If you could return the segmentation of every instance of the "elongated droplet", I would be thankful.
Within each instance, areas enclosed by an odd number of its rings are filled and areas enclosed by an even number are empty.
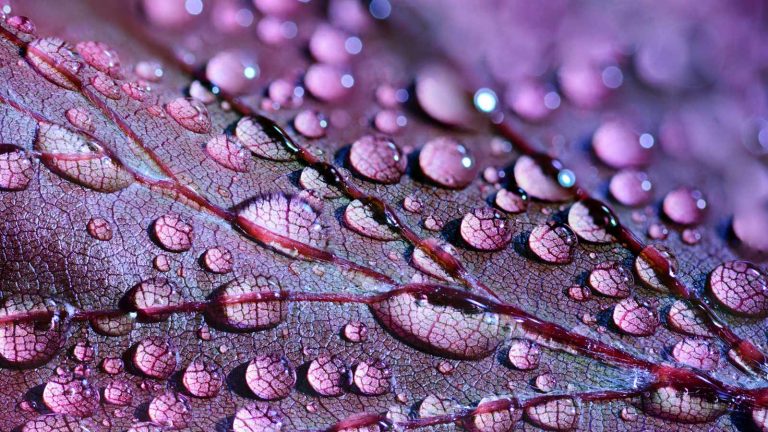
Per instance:
[[[82,64],[72,49],[70,45],[63,40],[55,37],[47,37],[32,41],[28,46],[26,52],[26,56],[29,62],[37,72],[50,81],[66,89],[73,90],[77,88],[75,75],[81,70]]]
[[[284,320],[288,310],[285,302],[278,300],[264,300],[260,296],[279,294],[280,290],[276,282],[263,276],[257,276],[238,279],[221,286],[211,297],[211,306],[205,318],[210,322],[218,324],[228,329],[239,331],[253,331],[273,327]]]
[[[347,205],[344,214],[344,221],[347,227],[360,234],[373,239],[391,241],[400,237],[384,220],[379,220],[371,207],[358,200],[354,200]]]
[[[52,301],[30,296],[9,296],[4,300],[0,309],[0,318],[11,316],[42,316],[42,321],[38,322],[31,321],[7,322],[0,324],[0,360],[5,364],[12,367],[21,368],[34,367],[45,363],[58,351],[65,341],[68,324],[68,319],[65,307]]]
[[[762,316],[768,314],[768,277],[754,265],[745,261],[728,261],[715,268],[709,276],[709,289],[714,298],[723,306],[733,313],[749,316]]]
[[[531,423],[544,429],[560,431],[573,429],[579,417],[579,410],[574,400],[570,398],[561,398],[547,401],[530,406],[525,409],[526,416]]]
[[[0,147],[0,190],[14,191],[18,191],[26,189],[33,175],[33,161],[26,154],[23,150],[14,146],[10,146],[7,148]]]
[[[683,423],[707,423],[717,418],[726,411],[727,405],[718,401],[711,396],[697,394],[686,389],[679,389],[669,386],[665,386],[643,394],[642,401],[642,408],[645,413],[660,418]]]
[[[107,74],[113,78],[118,79],[122,78],[121,64],[117,52],[104,43],[95,41],[86,41],[78,43],[75,47],[77,51],[89,65],[102,72]]]
[[[257,119],[252,117],[243,117],[237,124],[235,131],[236,136],[245,147],[259,157],[276,161],[285,161],[292,160],[293,157],[286,147],[286,143],[283,142],[281,137],[276,136],[267,131]]]
[[[194,98],[185,98],[181,97],[169,102],[166,106],[166,110],[170,116],[184,128],[195,133],[204,134],[209,132],[211,128],[211,120],[207,109],[203,103]]]
[[[251,157],[248,151],[237,140],[230,136],[224,134],[220,134],[210,139],[206,144],[205,150],[208,155],[219,164],[234,171],[241,172],[246,172],[250,170],[251,166]]]

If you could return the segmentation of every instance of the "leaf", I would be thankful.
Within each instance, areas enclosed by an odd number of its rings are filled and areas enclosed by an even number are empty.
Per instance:
[[[764,316],[768,315],[763,233],[749,227],[765,215],[764,196],[744,188],[733,173],[762,173],[752,118],[765,114],[740,98],[734,71],[759,89],[760,60],[726,55],[759,33],[759,12],[733,7],[666,16],[661,6],[612,4],[595,11],[588,5],[550,3],[533,8],[457,2],[328,2],[170,2],[36,2],[15,6],[0,26],[0,293],[0,429],[32,431],[98,430],[375,431],[388,429],[503,431],[515,429],[654,430],[765,428],[768,394]],[[637,24],[636,16],[665,17],[676,24]],[[714,35],[723,43],[700,55],[702,41]],[[696,38],[677,32],[696,25]]]

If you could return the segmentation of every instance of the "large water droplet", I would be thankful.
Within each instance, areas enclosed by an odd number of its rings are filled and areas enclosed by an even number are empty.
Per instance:
[[[197,359],[187,366],[182,376],[182,382],[187,392],[193,396],[203,398],[210,398],[216,396],[219,392],[223,383],[224,377],[218,366],[213,362]]]
[[[568,226],[560,223],[550,222],[548,223],[539,225],[533,229],[529,236],[528,243],[530,249],[537,257],[546,262],[556,264],[562,264],[569,263],[573,257],[573,251],[577,243],[577,237]]]
[[[80,71],[82,64],[72,49],[70,45],[63,40],[55,37],[48,37],[32,41],[27,48],[26,55],[27,59],[37,72],[50,81],[66,89],[73,90],[77,88],[76,84],[73,80],[73,76]]]
[[[153,278],[144,281],[136,285],[126,294],[124,302],[132,311],[136,311],[142,319],[152,322],[158,322],[166,320],[171,314],[164,312],[157,312],[156,309],[160,309],[180,304],[182,300],[181,296],[173,283],[164,278]]]
[[[665,215],[674,222],[683,225],[691,225],[700,223],[704,218],[707,202],[700,191],[684,187],[670,191],[663,200],[662,207]]]
[[[565,200],[570,198],[571,194],[568,189],[561,186],[556,179],[552,178],[534,159],[528,156],[521,156],[516,160],[513,170],[514,176],[516,183],[532,197],[543,200],[556,202]]]
[[[727,261],[714,269],[709,278],[709,289],[711,293],[718,302],[730,311],[734,313],[749,316],[762,316],[768,314],[768,277],[754,265],[745,261]]]
[[[104,401],[110,404],[120,406],[126,406],[131,404],[133,400],[133,392],[130,385],[127,381],[119,380],[115,380],[106,385],[103,391],[103,395]]]
[[[763,252],[768,252],[768,232],[765,228],[768,224],[768,208],[763,205],[757,205],[751,208],[738,210],[734,213],[732,223],[732,229],[735,236],[742,244],[753,250]]]
[[[248,151],[242,146],[240,142],[233,137],[223,134],[219,134],[210,139],[206,144],[205,150],[208,155],[218,163],[223,166],[234,171],[241,172],[248,172],[251,167],[251,157]]]
[[[305,167],[300,174],[299,183],[302,188],[314,191],[319,194],[322,198],[337,198],[343,195],[342,193],[335,185],[329,184],[319,171],[312,167]]]
[[[711,371],[717,368],[720,358],[720,352],[718,347],[709,342],[697,339],[691,339],[687,338],[680,341],[672,347],[672,356],[677,362],[699,369],[706,371]]]
[[[193,238],[193,229],[192,225],[182,220],[178,214],[167,214],[156,219],[153,225],[153,232],[156,239],[162,247],[169,251],[176,252],[182,252],[191,249]]]
[[[402,293],[390,297],[369,307],[383,325],[391,332],[406,342],[433,354],[460,359],[478,359],[490,355],[502,341],[505,335],[504,325],[498,315],[490,312],[479,312],[463,310],[453,305],[440,305],[440,298],[419,298],[413,293]]]
[[[0,146],[0,190],[17,191],[26,189],[34,173],[33,164],[33,160],[27,156],[23,150],[14,146]]]
[[[654,309],[649,306],[639,303],[635,298],[626,298],[618,303],[614,309],[612,316],[613,322],[619,330],[627,334],[635,336],[649,336],[654,334],[659,323],[659,319]]]
[[[26,321],[8,321],[0,325],[0,360],[8,366],[24,368],[37,366],[45,363],[58,351],[65,341],[68,324],[68,314],[66,308],[50,300],[28,296],[9,296],[4,300],[0,309],[0,318],[15,316],[27,317],[39,315],[48,318],[38,322]]]
[[[328,122],[324,116],[318,112],[313,110],[303,110],[297,114],[293,121],[294,127],[300,134],[308,138],[320,138],[325,136],[328,126]]]
[[[336,356],[320,356],[311,362],[307,370],[307,380],[311,387],[319,394],[323,396],[339,396],[343,394],[349,382],[349,369],[343,360]]]
[[[428,249],[435,250],[441,250],[445,253],[450,255],[456,258],[457,253],[453,246],[446,242],[433,238],[424,239],[424,246],[418,246],[414,248],[412,258],[412,263],[415,268],[429,275],[442,280],[449,281],[454,280],[443,268],[442,266],[432,259],[427,252]]]
[[[602,124],[595,132],[592,139],[593,150],[599,159],[606,164],[614,168],[623,168],[647,165],[650,160],[651,154],[650,148],[629,125],[620,121],[609,121]]]
[[[400,235],[387,224],[386,220],[380,220],[378,216],[371,207],[358,200],[353,200],[346,206],[344,214],[344,221],[347,227],[360,234],[373,239],[389,241],[398,239]]]
[[[79,417],[90,417],[98,407],[99,401],[99,397],[98,393],[90,384],[88,380],[75,377],[69,373],[65,373],[64,375],[52,376],[45,386],[42,397],[44,403],[50,410],[56,413],[73,415]]]
[[[318,63],[312,65],[308,68],[304,77],[304,84],[311,94],[322,101],[326,101],[330,102],[339,100],[348,94],[349,90],[343,83],[344,73],[340,68],[328,64]]]
[[[242,209],[238,215],[238,222],[247,230],[256,230],[273,235],[279,236],[316,247],[324,247],[327,238],[320,222],[320,215],[311,205],[301,198],[276,194],[255,198],[251,203]],[[280,248],[279,244],[274,246]]]
[[[597,265],[590,273],[588,279],[589,285],[596,291],[606,296],[617,298],[627,298],[631,293],[631,289],[634,283],[634,280],[631,273],[618,262],[604,262]]]
[[[420,107],[431,117],[437,121],[451,125],[466,125],[475,115],[469,102],[470,98],[462,84],[460,79],[452,69],[440,65],[434,64],[426,67],[419,71],[415,83],[415,94]]]
[[[220,246],[207,249],[202,255],[202,262],[206,269],[214,273],[221,274],[229,273],[233,270],[234,264],[234,256],[228,249]]]
[[[177,364],[177,355],[166,339],[152,336],[144,339],[137,343],[134,349],[133,358],[133,362],[137,369],[147,376],[153,378],[162,379],[166,379],[175,371]]]
[[[203,103],[194,98],[188,98],[180,97],[168,103],[165,107],[169,115],[184,128],[195,133],[204,134],[209,132],[211,128],[211,120],[207,109]]]
[[[265,129],[257,119],[252,117],[243,117],[237,124],[235,131],[236,136],[245,147],[259,157],[277,161],[286,161],[294,159],[282,139],[275,136]]]
[[[609,185],[609,190],[614,199],[623,205],[632,207],[642,205],[648,203],[653,197],[652,184],[647,174],[643,172],[629,169],[618,172],[612,176]]]
[[[512,431],[515,425],[522,417],[522,412],[511,400],[501,397],[486,397],[479,402],[476,413],[472,415],[472,425],[477,432],[503,432]],[[499,409],[492,409],[491,406],[496,406],[500,405]]]
[[[117,52],[104,43],[95,41],[87,41],[78,43],[75,47],[77,51],[89,65],[102,72],[107,74],[113,78],[118,79],[122,79],[122,74],[120,62]]]
[[[191,412],[191,408],[187,399],[183,396],[177,393],[171,391],[167,391],[151,400],[147,408],[147,413],[150,420],[156,424],[173,429],[181,429],[187,426]]]
[[[237,51],[229,50],[220,52],[209,60],[206,66],[206,76],[208,80],[226,93],[235,96],[243,93],[248,89],[254,78],[258,76],[260,71],[258,65],[242,53]]]
[[[682,300],[676,300],[671,306],[668,313],[667,321],[672,329],[681,333],[693,336],[706,337],[713,337],[707,326],[703,318],[697,314],[696,310],[692,308],[689,304]]]
[[[477,176],[477,165],[465,146],[452,138],[446,137],[439,137],[431,140],[424,145],[419,154],[419,166],[426,177],[438,184],[445,187],[457,189],[463,188],[470,184]]]
[[[96,90],[106,98],[114,100],[118,100],[122,97],[122,93],[120,87],[116,82],[105,74],[101,73],[97,73],[91,80],[91,83]]]
[[[507,358],[511,365],[517,369],[522,370],[530,370],[538,368],[541,356],[541,352],[539,346],[534,342],[524,339],[514,339],[510,342],[510,346],[507,354]]]
[[[570,207],[568,215],[568,224],[580,238],[586,241],[596,243],[610,243],[616,239],[606,230],[606,224],[610,224],[615,221],[615,217],[610,209],[603,205],[593,201],[589,202],[597,208],[595,208],[579,200]]]
[[[253,393],[258,397],[265,400],[275,400],[284,398],[288,396],[296,383],[296,375],[294,370],[286,358],[277,354],[268,354],[266,355],[258,355],[250,361],[247,368],[245,377],[246,383]]]
[[[495,210],[489,207],[479,207],[464,215],[461,222],[460,229],[460,233],[464,241],[472,247],[479,250],[488,251],[493,251],[503,249],[512,241],[513,229],[510,222],[505,217]]]
[[[283,425],[283,420],[281,415],[267,404],[262,402],[250,403],[237,411],[234,418],[233,427],[233,432],[278,432],[282,431]]]
[[[36,31],[36,27],[33,21],[31,21],[28,17],[15,15],[14,16],[10,16],[6,19],[6,23],[12,28],[16,30],[21,33],[28,35],[34,35]]]
[[[430,394],[419,403],[417,414],[419,418],[427,418],[455,414],[461,407],[455,399]]]
[[[92,328],[98,333],[107,336],[123,336],[129,334],[134,327],[136,315],[135,313],[126,313],[124,314],[109,316],[102,316],[94,318],[90,321]]]
[[[279,300],[262,300],[260,294],[272,295],[280,292],[279,286],[275,281],[263,276],[257,276],[235,280],[228,283],[219,288],[211,297],[211,305],[206,316],[207,320],[229,329],[240,331],[253,331],[273,327],[283,321],[288,312],[287,304]]]
[[[391,389],[392,373],[388,365],[381,360],[376,360],[368,362],[364,361],[357,364],[353,367],[353,371],[352,380],[357,390],[364,395],[382,395],[388,393]]]
[[[355,172],[367,179],[378,182],[388,184],[397,183],[400,179],[406,168],[406,159],[397,145],[390,139],[383,136],[375,135],[367,135],[362,137],[353,143],[350,149],[349,157],[350,163]]]
[[[533,424],[544,429],[560,431],[573,429],[579,417],[579,410],[574,400],[570,398],[553,399],[526,407],[525,412],[528,420]]]
[[[664,292],[668,290],[664,282],[665,276],[674,276],[677,271],[678,264],[676,259],[666,247],[662,246],[648,246],[641,251],[635,259],[634,268],[641,282],[647,287],[660,292]],[[652,263],[651,256],[664,258],[666,264],[658,267]]]
[[[326,24],[321,24],[316,28],[309,41],[309,50],[313,57],[320,62],[332,64],[343,64],[347,62],[350,56],[344,46],[348,36],[342,31]]]
[[[643,394],[642,401],[642,408],[645,413],[660,418],[683,423],[707,423],[717,418],[726,411],[727,405],[707,395],[700,395],[686,389],[679,389],[669,386],[664,386]]]

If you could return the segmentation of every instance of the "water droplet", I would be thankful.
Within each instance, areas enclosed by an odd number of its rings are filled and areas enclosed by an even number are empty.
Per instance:
[[[328,121],[323,115],[316,111],[312,110],[303,110],[297,114],[293,121],[294,127],[299,133],[308,138],[320,138],[325,136],[328,125]]]
[[[684,243],[688,245],[694,245],[699,243],[702,238],[702,234],[700,230],[696,228],[685,228],[681,234],[681,238]]]
[[[758,205],[748,209],[738,210],[734,213],[731,227],[735,236],[742,244],[755,251],[768,252],[768,232],[765,228],[768,224],[768,210],[763,206]]]
[[[439,231],[445,226],[445,221],[441,219],[441,217],[435,214],[426,216],[423,222],[424,228],[431,231]]]
[[[75,107],[67,110],[65,115],[69,122],[75,127],[83,131],[91,133],[95,131],[95,126],[93,125],[93,121],[90,114],[86,109],[79,107]]]
[[[568,224],[580,238],[586,241],[596,243],[609,243],[615,241],[615,238],[608,232],[607,228],[616,223],[616,219],[613,213],[607,206],[603,205],[596,201],[592,201],[588,204],[582,201],[578,201],[571,206],[568,215]]]
[[[415,81],[415,94],[420,107],[432,118],[442,123],[453,125],[465,125],[475,116],[460,78],[451,68],[435,64],[431,64],[419,71]]]
[[[121,88],[124,93],[130,98],[137,101],[142,102],[146,100],[149,96],[152,88],[149,82],[142,80],[137,80],[139,81],[126,82],[122,84]]]
[[[353,367],[353,375],[352,380],[357,390],[364,395],[382,395],[391,391],[392,379],[392,373],[388,365],[380,360],[375,360],[368,362],[363,361]]]
[[[619,330],[627,334],[635,336],[649,336],[654,334],[659,323],[659,319],[654,309],[649,306],[641,304],[634,298],[626,298],[618,303],[615,307],[612,316],[613,322]]]
[[[417,198],[415,194],[408,194],[404,199],[403,204],[403,208],[408,211],[414,213],[421,213],[423,206],[422,202]]]
[[[707,203],[703,195],[700,191],[691,189],[686,187],[682,187],[671,191],[666,195],[661,206],[665,215],[673,222],[683,225],[692,225],[700,223],[703,220]]]
[[[223,134],[219,134],[210,139],[206,144],[205,150],[208,155],[219,164],[234,171],[241,172],[248,172],[251,168],[251,157],[248,151],[233,137]]]
[[[28,18],[24,16],[11,16],[6,19],[6,23],[15,30],[24,34],[30,35],[34,35],[36,32],[36,27],[33,21]]]
[[[349,159],[351,165],[355,172],[369,180],[386,184],[397,183],[405,172],[407,162],[399,147],[390,139],[383,136],[366,135],[354,142],[350,148]]]
[[[60,126],[42,122],[39,126],[34,148],[43,153],[42,162],[52,171],[83,186],[102,192],[112,192],[120,190],[130,185],[134,180],[133,176],[108,156],[102,150],[96,143],[86,141],[84,137]]]
[[[131,404],[133,400],[133,392],[128,382],[121,380],[115,380],[106,385],[103,391],[103,397],[105,402],[113,405],[122,406],[127,406]]]
[[[764,408],[755,408],[752,410],[751,417],[753,422],[758,431],[763,432],[768,431],[768,409]]]
[[[170,259],[165,255],[160,254],[156,256],[153,260],[153,266],[157,271],[162,272],[168,272],[170,269]]]
[[[373,239],[388,241],[399,239],[399,235],[389,226],[385,220],[379,220],[378,216],[371,207],[358,200],[353,200],[346,206],[344,214],[344,221],[347,227],[360,234]]]
[[[358,321],[351,321],[344,326],[343,330],[343,334],[344,338],[350,342],[357,343],[367,340],[368,334],[368,330],[367,326],[363,323]]]
[[[486,397],[480,401],[476,410],[478,412],[472,415],[472,425],[477,432],[499,432],[510,431],[514,429],[514,425],[522,418],[522,412],[515,405],[512,400],[501,397]],[[488,410],[491,404],[495,405],[499,404],[504,405],[498,409]]]
[[[156,219],[153,225],[153,232],[156,239],[163,248],[169,251],[176,252],[182,252],[191,249],[193,238],[193,229],[192,225],[182,220],[179,215],[173,214],[167,214]]]
[[[577,243],[577,237],[570,228],[563,224],[552,222],[536,226],[530,234],[528,241],[529,248],[537,257],[546,262],[554,264],[562,264],[569,263],[573,257],[573,251]]]
[[[724,403],[706,395],[700,395],[695,392],[684,389],[679,389],[669,386],[664,386],[643,394],[642,399],[642,410],[647,414],[664,419],[685,423],[704,423],[712,421],[724,413],[727,407]]]
[[[296,383],[296,375],[294,370],[286,358],[277,354],[268,354],[266,355],[258,355],[250,361],[247,368],[245,377],[246,383],[253,393],[258,397],[265,400],[273,400],[282,399],[288,396]]]
[[[454,279],[443,269],[443,267],[432,259],[427,252],[428,249],[437,250],[441,250],[455,258],[457,254],[453,246],[448,243],[433,238],[424,239],[424,246],[418,246],[414,248],[412,258],[412,263],[415,268],[429,275],[442,280],[451,281]]]
[[[420,402],[417,414],[419,418],[426,418],[454,414],[461,408],[457,401],[451,398],[446,398],[430,394]]]
[[[545,172],[543,168],[532,158],[528,156],[521,156],[516,160],[513,170],[516,183],[532,197],[546,201],[563,201],[570,198],[571,194],[569,190],[562,187],[558,182]]]
[[[183,396],[170,390],[150,400],[147,410],[147,413],[150,420],[156,424],[174,429],[181,429],[187,426],[191,413],[191,409],[188,400]]]
[[[592,139],[592,146],[595,153],[600,160],[607,165],[616,168],[624,168],[642,166],[647,165],[650,161],[651,153],[650,149],[641,144],[640,135],[632,129],[632,127],[625,123],[620,121],[609,121],[602,124],[595,132]]]
[[[676,361],[685,365],[706,371],[711,371],[717,368],[720,358],[720,350],[714,345],[704,340],[686,338],[678,342],[672,349],[672,356]]]
[[[649,226],[648,231],[648,235],[651,239],[658,240],[663,240],[667,239],[669,232],[668,228],[662,224],[658,223],[654,223]]]
[[[394,110],[382,110],[377,113],[374,118],[374,125],[380,132],[392,135],[397,134],[401,129],[407,125],[408,119],[401,113]]]
[[[97,333],[108,336],[123,336],[129,334],[133,329],[135,321],[135,314],[132,313],[128,314],[123,314],[115,316],[104,316],[93,318],[91,321],[91,325]]]
[[[118,79],[122,79],[122,74],[120,62],[117,52],[102,42],[91,41],[79,42],[75,47],[77,51],[89,65],[102,72],[107,74],[113,78]]]
[[[27,156],[25,152],[21,149],[10,146],[7,148],[0,147],[0,190],[14,191],[18,191],[26,189],[34,173],[33,166],[33,160]]]
[[[257,77],[260,73],[258,65],[241,52],[232,50],[229,50],[220,52],[210,59],[207,64],[205,69],[208,80],[226,93],[234,96],[239,95],[247,91],[251,84],[253,79]]]
[[[101,367],[104,372],[109,375],[116,375],[124,370],[124,365],[123,360],[117,357],[105,357],[101,363]]]
[[[623,421],[629,422],[633,422],[637,420],[639,416],[636,408],[629,406],[631,407],[623,407],[620,412],[620,416]]]
[[[78,417],[65,414],[47,414],[39,416],[34,419],[27,421],[21,429],[21,432],[70,432],[93,431],[99,430],[95,424],[91,421],[78,418]]]
[[[80,70],[82,65],[77,56],[73,51],[70,45],[63,40],[55,37],[47,37],[32,41],[28,46],[26,52],[27,59],[32,67],[39,73],[48,80],[66,89],[73,90],[77,89],[77,84],[73,81],[74,77]]]
[[[640,281],[647,287],[660,292],[666,292],[668,289],[663,281],[665,275],[673,276],[677,273],[678,264],[676,259],[666,247],[662,246],[646,246],[636,258],[634,263],[635,271],[639,277]],[[653,263],[652,256],[664,259],[667,263],[662,267],[656,267]]]
[[[194,81],[190,84],[189,91],[189,95],[194,98],[205,104],[211,104],[216,100],[216,96],[202,84],[198,81]]]
[[[316,192],[321,197],[330,199],[342,196],[342,192],[334,185],[328,183],[321,173],[314,168],[310,167],[305,167],[300,174],[299,183],[302,188]]]
[[[160,312],[154,310],[161,309],[180,304],[183,301],[174,284],[163,278],[153,278],[141,282],[133,287],[125,296],[124,304],[132,311],[135,311],[143,319],[150,322],[157,322],[166,320],[170,315],[170,313]]]
[[[617,298],[625,298],[630,295],[634,280],[629,270],[624,267],[618,262],[601,262],[590,273],[588,279],[588,283],[595,291],[606,296]]]
[[[64,305],[59,305],[52,301],[30,296],[10,296],[5,298],[0,309],[0,318],[14,315],[29,316],[41,315],[51,317],[40,322],[22,321],[17,322],[11,321],[0,324],[0,361],[11,367],[27,368],[36,366],[46,363],[60,348],[66,340],[66,332],[68,325],[68,311]]]
[[[283,420],[281,415],[267,404],[262,402],[250,403],[237,411],[234,418],[233,427],[233,432],[281,432],[283,428]]]
[[[565,398],[552,399],[547,401],[529,406],[525,410],[526,415],[528,420],[533,424],[544,429],[560,431],[573,429],[579,417],[579,411],[575,401],[573,399],[565,397]]]
[[[91,83],[96,90],[105,97],[109,99],[115,100],[119,100],[122,96],[121,90],[117,83],[105,74],[101,73],[97,73],[91,80]]]
[[[238,222],[246,230],[262,230],[271,234],[316,247],[323,247],[326,242],[326,236],[321,224],[319,213],[308,203],[304,200],[297,197],[273,194],[266,196],[258,197],[240,211],[238,215]],[[280,248],[279,244],[275,246],[276,248]]]
[[[274,136],[267,132],[258,120],[252,117],[243,117],[237,124],[235,132],[236,136],[245,147],[259,157],[276,161],[288,161],[293,159],[292,155],[287,149],[285,144],[281,138]]]
[[[505,188],[499,190],[496,194],[495,199],[495,203],[498,208],[508,213],[515,214],[525,212],[528,206],[528,194],[523,190],[519,188],[511,190]]]
[[[273,327],[282,322],[287,314],[287,304],[279,300],[262,300],[260,295],[278,294],[280,290],[278,285],[275,281],[259,275],[259,276],[238,279],[228,283],[219,288],[211,297],[211,305],[206,316],[207,320],[233,330],[242,331],[254,331]]]
[[[133,355],[133,362],[137,369],[147,376],[152,378],[161,379],[166,379],[175,371],[177,364],[177,355],[167,341],[159,337],[152,336],[144,339],[136,344]]]
[[[539,347],[536,343],[523,339],[513,339],[510,344],[507,357],[511,365],[517,369],[522,370],[530,370],[538,368],[541,356],[541,352]]]
[[[591,290],[587,287],[579,285],[574,285],[569,287],[567,291],[569,297],[576,301],[585,301],[590,299],[592,295]]]
[[[472,247],[479,250],[488,251],[494,251],[502,249],[508,245],[512,240],[513,230],[509,221],[499,213],[490,207],[479,207],[464,215],[461,222],[460,229],[460,233],[464,241]]]
[[[348,94],[349,90],[344,84],[343,79],[345,75],[341,69],[333,65],[321,63],[317,63],[312,65],[308,68],[304,77],[304,84],[311,94],[322,101],[330,102],[339,100]]]
[[[93,347],[89,342],[85,341],[80,341],[73,347],[72,352],[73,358],[77,361],[83,363],[90,363],[94,358],[95,352]]]
[[[223,247],[214,247],[206,250],[202,257],[202,261],[206,269],[214,273],[221,274],[229,273],[233,270],[234,262],[234,258],[231,252],[227,249]]]
[[[549,393],[555,389],[557,385],[557,380],[553,374],[549,373],[545,373],[537,376],[534,381],[534,384],[537,390],[545,393]]]
[[[455,189],[461,189],[470,184],[477,176],[477,168],[476,163],[465,146],[450,137],[438,137],[427,142],[419,153],[419,165],[425,176],[434,182],[442,186]]]
[[[676,300],[669,309],[667,321],[672,329],[681,333],[693,336],[706,337],[712,337],[705,322],[696,312],[692,307],[682,300]]]
[[[219,392],[223,383],[224,378],[218,366],[214,363],[197,359],[189,364],[182,375],[182,382],[187,392],[193,396],[203,398],[210,398],[216,396]]]
[[[203,103],[194,98],[188,98],[180,97],[168,103],[165,108],[169,115],[184,128],[192,132],[203,134],[208,133],[211,128],[211,120],[207,109]]]
[[[452,305],[441,305],[439,297],[420,301],[414,293],[401,293],[369,306],[373,313],[388,330],[406,342],[434,354],[459,359],[477,359],[486,357],[492,353],[504,338],[504,325],[497,313],[466,311]]]
[[[335,356],[320,356],[311,362],[307,371],[307,380],[310,386],[319,394],[323,396],[339,396],[343,394],[349,379],[349,370],[343,360]]]
[[[342,31],[326,24],[321,24],[316,28],[309,41],[309,51],[316,60],[323,63],[336,64],[345,64],[349,59],[349,54],[345,48],[345,44],[348,36]]]
[[[46,406],[52,411],[56,413],[73,415],[79,417],[90,417],[98,407],[99,399],[98,393],[90,384],[88,380],[77,378],[68,372],[63,375],[52,376],[45,386],[43,392],[42,399]]]
[[[653,193],[652,184],[647,174],[641,171],[637,171],[632,169],[626,169],[618,172],[612,176],[609,185],[609,190],[614,199],[625,206],[633,207],[643,205],[649,202],[653,197]]]
[[[164,72],[162,64],[156,61],[139,61],[134,67],[134,71],[141,79],[153,82],[158,82],[164,76]]]
[[[734,313],[747,316],[762,316],[768,314],[768,277],[754,265],[745,261],[727,261],[715,268],[709,276],[709,289],[714,298],[725,308]]]
[[[110,225],[108,221],[102,218],[91,218],[87,225],[87,231],[89,235],[95,239],[103,241],[108,241],[112,239],[113,233]]]

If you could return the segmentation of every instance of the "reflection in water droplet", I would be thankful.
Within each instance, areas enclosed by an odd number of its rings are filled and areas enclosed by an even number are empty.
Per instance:
[[[700,223],[704,218],[707,202],[700,191],[682,187],[671,191],[666,195],[661,206],[665,215],[674,222],[683,225],[692,225]]]
[[[241,172],[248,172],[251,167],[251,157],[248,151],[242,146],[240,142],[233,137],[223,134],[219,134],[210,139],[206,144],[205,150],[208,155],[219,164],[234,171]]]
[[[130,385],[127,381],[119,380],[115,380],[106,385],[103,391],[103,397],[105,402],[113,405],[122,406],[129,406],[133,400],[133,392]]]
[[[534,342],[524,339],[513,339],[510,344],[507,357],[511,365],[517,369],[522,370],[531,370],[537,368],[539,364],[541,356],[541,352],[539,346]]]
[[[579,411],[574,400],[570,398],[564,397],[532,405],[526,408],[525,412],[528,419],[533,425],[546,429],[559,431],[573,429],[579,417]]]
[[[643,205],[649,202],[653,197],[653,191],[652,184],[647,174],[641,171],[629,169],[620,171],[613,175],[609,184],[609,190],[614,199],[623,205],[633,207]]]
[[[641,304],[633,298],[626,298],[618,303],[614,309],[612,316],[613,322],[619,330],[627,334],[635,336],[649,336],[655,333],[659,323],[659,319],[654,309],[649,306]]]
[[[500,189],[496,194],[495,199],[495,203],[497,207],[506,212],[514,214],[521,213],[527,210],[528,204],[528,196],[526,192],[520,188],[509,190],[511,189]]]
[[[709,342],[703,340],[686,338],[678,342],[672,349],[672,356],[676,361],[685,365],[706,371],[711,371],[717,368],[720,358],[720,351],[717,346]]]
[[[74,377],[71,373],[65,373],[64,375],[52,376],[43,389],[42,399],[46,406],[53,412],[63,414],[68,414],[80,417],[90,417],[98,407],[99,399],[98,393],[91,385],[88,380]]]
[[[375,360],[368,362],[364,361],[359,363],[354,366],[352,380],[357,390],[364,395],[382,395],[391,391],[392,372],[387,364],[380,360]]]
[[[205,268],[214,273],[223,274],[231,272],[234,266],[234,258],[231,252],[227,249],[223,247],[217,246],[206,250],[202,256],[202,260]]]
[[[264,128],[258,120],[252,117],[243,117],[237,124],[235,132],[236,136],[245,147],[259,157],[276,161],[284,161],[293,160],[292,156],[281,139],[269,134]]]
[[[133,358],[133,362],[137,369],[147,376],[152,378],[161,379],[166,379],[175,371],[177,364],[177,355],[167,341],[159,337],[152,336],[144,339],[137,343],[134,349]]]
[[[618,262],[601,262],[590,273],[588,277],[588,283],[595,291],[606,296],[617,298],[625,298],[630,295],[634,280],[629,270],[624,267]]]
[[[151,400],[147,408],[147,414],[151,421],[159,425],[174,429],[179,429],[187,426],[191,412],[191,408],[187,399],[181,395],[171,391],[167,391]]]
[[[664,419],[685,423],[704,423],[712,421],[724,413],[727,407],[725,404],[705,395],[700,395],[686,389],[679,389],[669,386],[664,386],[644,393],[642,399],[642,410],[647,414]]]
[[[398,239],[399,235],[383,220],[379,220],[378,216],[371,207],[358,200],[354,200],[349,203],[345,209],[343,218],[346,226],[360,234],[373,239],[389,241]]]
[[[91,218],[87,225],[87,230],[90,236],[98,240],[104,241],[108,241],[112,239],[113,234],[111,226],[108,221],[102,218]]]
[[[184,371],[182,378],[182,382],[187,392],[193,396],[203,398],[210,398],[216,396],[219,392],[223,383],[224,377],[218,366],[214,363],[198,359],[189,364]]]
[[[75,107],[67,110],[65,115],[69,122],[75,127],[83,131],[91,133],[95,131],[95,126],[93,125],[93,121],[89,113],[86,109],[79,107]]]
[[[515,182],[532,197],[546,201],[563,201],[570,198],[571,194],[568,190],[562,187],[558,181],[554,179],[544,171],[542,167],[532,158],[528,156],[522,156],[517,159],[513,169]]]
[[[33,21],[28,18],[24,16],[11,16],[6,19],[6,23],[12,28],[16,30],[21,33],[29,35],[34,35],[36,31],[36,27]]]
[[[39,322],[6,322],[0,325],[0,362],[12,367],[25,368],[37,366],[46,363],[58,351],[65,341],[68,324],[69,309],[64,305],[60,305],[50,300],[29,296],[15,296],[11,295],[4,299],[0,311],[0,318],[15,315],[41,315],[50,317],[47,321]]]
[[[105,74],[101,73],[97,73],[91,80],[91,83],[96,90],[105,97],[109,99],[115,100],[119,100],[122,96],[121,90],[117,83]]]
[[[206,316],[208,321],[232,330],[243,331],[254,331],[274,327],[285,319],[288,311],[287,304],[279,300],[271,301],[259,300],[259,294],[272,294],[279,293],[279,287],[275,281],[259,275],[260,276],[238,279],[221,286],[211,297],[211,306]],[[247,298],[253,299],[248,302]]]
[[[193,226],[182,220],[179,215],[173,214],[167,214],[156,219],[153,225],[153,232],[157,240],[163,248],[169,251],[176,252],[182,252],[191,249],[193,238]]]

